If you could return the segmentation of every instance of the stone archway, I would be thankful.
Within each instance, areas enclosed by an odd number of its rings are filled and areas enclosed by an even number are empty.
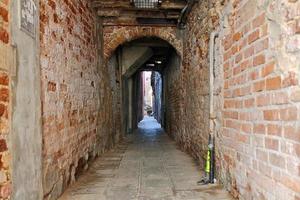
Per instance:
[[[174,47],[178,54],[182,57],[183,47],[183,43],[179,33],[176,27],[165,27],[131,26],[123,27],[113,26],[104,27],[103,32],[104,39],[103,46],[104,58],[106,62],[109,59],[116,49],[119,46],[127,42],[129,42],[139,38],[148,37],[156,37],[164,40]]]
[[[120,27],[118,30],[114,27],[105,27],[103,30],[104,41],[103,42],[103,71],[109,71],[113,66],[111,61],[118,59],[124,59],[124,55],[123,48],[127,46],[145,40],[152,39],[151,43],[155,43],[159,46],[160,44],[168,46],[171,55],[167,55],[168,59],[168,63],[165,64],[169,66],[169,57],[173,58],[170,63],[178,71],[173,75],[175,76],[181,73],[181,66],[183,51],[183,41],[178,31],[175,27]],[[139,116],[143,116],[138,113],[133,114],[130,110],[126,110],[126,109],[131,107],[133,103],[127,103],[130,102],[139,102],[140,99],[134,100],[132,101],[127,99],[130,94],[128,93],[130,89],[128,91],[123,87],[119,89],[121,89],[122,103],[127,102],[121,107],[126,108],[120,111],[122,118],[122,126],[123,132],[129,132],[138,127],[135,127],[138,123]],[[126,68],[126,62],[120,61],[116,62],[115,60],[115,64],[121,63],[121,75],[119,79],[123,86],[137,88],[132,86],[133,84],[137,85],[139,77],[135,75],[132,79],[128,78],[137,74],[131,72],[136,70],[141,66],[133,65],[135,70],[129,70],[131,75],[127,73],[123,76],[122,72],[124,72],[123,68]],[[129,62],[130,63],[139,63],[140,59],[145,59],[145,57],[149,56],[148,51],[144,49],[139,49],[137,53],[131,53],[132,57],[137,57],[139,61]],[[138,103],[137,107],[132,110],[138,110],[142,106]],[[127,79],[130,79],[130,83],[131,87],[127,85]],[[128,51],[137,51],[132,49]],[[139,92],[135,91],[134,94],[136,94]],[[139,44],[142,46],[145,44]]]

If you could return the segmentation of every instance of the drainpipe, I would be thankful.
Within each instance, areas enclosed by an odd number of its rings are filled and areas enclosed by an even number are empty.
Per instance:
[[[189,13],[191,12],[193,7],[199,0],[188,0],[186,5],[181,12],[178,22],[178,25],[179,29],[185,29],[185,27]]]
[[[209,53],[210,71],[209,69],[210,75],[210,92],[209,90],[210,98],[210,120],[215,119],[214,104],[214,73],[215,57],[214,53],[215,47],[215,40],[218,36],[218,33],[214,32],[212,32],[210,36],[210,43],[209,47],[210,51]],[[210,134],[214,135],[214,124],[212,123],[210,123]]]
[[[219,35],[215,31],[211,33],[210,38],[210,43],[209,47],[210,51],[209,53],[210,71],[209,69],[210,77],[210,89],[209,93],[210,95],[209,99],[210,107],[210,114],[209,118],[210,122],[209,128],[210,136],[210,142],[209,147],[211,150],[211,156],[210,173],[209,178],[210,183],[214,183],[215,181],[215,157],[214,153],[215,154],[214,150],[215,146],[214,138],[215,134],[215,123],[216,115],[214,109],[214,76],[215,56],[215,41],[218,36]]]

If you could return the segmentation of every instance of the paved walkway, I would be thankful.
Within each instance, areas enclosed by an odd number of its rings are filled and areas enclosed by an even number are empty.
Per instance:
[[[169,139],[167,135],[163,134],[159,124],[153,118],[147,117],[139,124],[139,133],[133,135],[129,142],[120,145],[115,149],[107,153],[93,163],[88,172],[84,175],[70,188],[65,193],[60,200],[227,200],[231,199],[227,192],[217,185],[209,186],[198,186],[197,182],[201,177],[201,172],[191,157],[177,149],[175,143]]]

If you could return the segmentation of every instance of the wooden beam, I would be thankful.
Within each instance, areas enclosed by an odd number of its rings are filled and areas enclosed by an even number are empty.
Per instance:
[[[105,21],[103,22],[103,26],[143,26],[160,27],[176,27],[177,25],[177,23],[167,23],[169,24],[163,23],[143,23],[137,22],[133,20],[130,20],[126,21],[121,21],[123,22],[117,21]]]
[[[180,17],[183,9],[186,7],[187,1],[183,0],[167,0],[163,1],[159,7],[150,9],[146,9],[138,8],[133,6],[130,0],[92,0],[92,5],[97,11],[98,16],[102,17],[104,21],[104,25],[148,25],[152,24],[154,25],[161,24],[165,25],[168,24],[172,25],[178,22],[178,20]]]
[[[148,10],[181,10],[186,6],[186,2],[184,1],[164,1],[158,8],[146,9],[139,8],[135,7],[131,4],[129,0],[125,1],[112,1],[98,0],[94,0],[92,3],[93,7],[99,9],[103,9],[108,8],[115,9],[134,10],[138,11],[139,10],[143,11]]]
[[[107,18],[103,18],[103,25],[105,26],[122,25],[138,25],[138,23],[135,18],[118,17],[107,17],[109,18],[105,17]]]
[[[115,10],[109,9],[101,10],[103,9],[97,11],[98,16],[103,17],[119,17],[121,15],[120,10]]]
[[[103,17],[122,17],[141,18],[152,18],[171,19],[178,19],[180,16],[180,12],[173,12],[155,11],[125,11],[110,9],[101,9],[97,11],[98,16]]]
[[[92,3],[92,5],[93,7],[98,9],[105,8],[113,8],[120,9],[132,7],[132,6],[129,1],[108,1],[94,0]]]

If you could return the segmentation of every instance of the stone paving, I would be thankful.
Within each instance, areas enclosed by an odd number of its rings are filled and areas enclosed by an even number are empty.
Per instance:
[[[126,143],[121,144],[116,148],[95,161],[87,172],[74,184],[64,193],[60,200],[231,200],[230,195],[218,185],[202,186],[197,185],[197,181],[202,177],[201,172],[196,164],[191,157],[177,148],[175,144],[161,129],[148,127],[146,129],[142,127],[136,134],[130,136]],[[153,123],[150,118],[143,122],[147,122]]]

